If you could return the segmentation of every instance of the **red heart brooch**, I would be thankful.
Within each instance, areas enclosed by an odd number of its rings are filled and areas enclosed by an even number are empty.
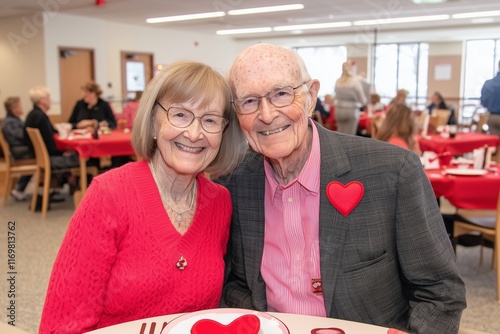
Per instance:
[[[333,205],[342,215],[347,216],[356,206],[360,201],[364,193],[364,188],[362,184],[357,181],[353,181],[345,185],[337,181],[332,181],[327,185],[326,192],[328,198]]]
[[[196,322],[191,329],[191,334],[258,334],[260,327],[260,321],[258,317],[254,315],[249,314],[237,318],[227,325],[220,324],[219,322],[209,319],[203,319]]]

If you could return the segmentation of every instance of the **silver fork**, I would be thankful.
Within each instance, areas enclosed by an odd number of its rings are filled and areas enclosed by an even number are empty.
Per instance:
[[[150,325],[149,332],[146,332],[147,323],[142,323],[141,327],[140,332],[139,334],[155,334],[156,324],[156,322],[151,322]],[[163,322],[163,326],[162,324],[160,331],[159,330],[158,334],[166,327],[167,323],[168,322]]]

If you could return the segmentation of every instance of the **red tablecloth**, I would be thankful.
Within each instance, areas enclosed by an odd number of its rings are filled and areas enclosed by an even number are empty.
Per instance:
[[[80,158],[96,158],[106,156],[126,156],[135,154],[134,150],[131,144],[131,133],[127,133],[115,130],[108,134],[103,134],[97,139],[90,138],[80,139],[60,139],[57,134],[54,136],[56,144],[59,150],[64,151],[72,150],[77,152]]]
[[[498,136],[469,132],[471,133],[458,133],[455,138],[444,138],[439,135],[431,135],[424,138],[418,135],[418,140],[421,151],[431,151],[437,153],[450,152],[452,156],[460,155],[466,153],[471,152],[475,149],[480,148],[486,145],[492,147],[498,147],[500,140]]]
[[[495,210],[497,206],[497,201],[500,188],[500,174],[491,172],[483,176],[467,176],[447,175],[441,170],[426,170],[426,173],[434,190],[436,197],[444,197],[454,206],[458,208],[475,210],[479,209],[484,210]]]

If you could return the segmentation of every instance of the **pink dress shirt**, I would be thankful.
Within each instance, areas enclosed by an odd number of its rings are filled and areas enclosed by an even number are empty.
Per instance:
[[[311,122],[313,136],[311,152],[302,171],[297,178],[285,186],[276,181],[270,162],[265,161],[266,182],[265,195],[265,232],[263,257],[261,267],[261,272],[266,285],[266,290],[268,305],[268,311],[274,311],[319,316],[326,316],[323,295],[313,293],[313,280],[320,279],[319,235],[320,173],[320,147],[318,134],[315,125]]]

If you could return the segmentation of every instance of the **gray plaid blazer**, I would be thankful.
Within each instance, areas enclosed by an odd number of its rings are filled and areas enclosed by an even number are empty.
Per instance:
[[[349,320],[396,328],[414,333],[457,333],[462,311],[466,306],[464,284],[459,275],[450,241],[447,235],[435,196],[418,157],[410,151],[376,140],[340,134],[317,126],[320,138],[321,156],[320,214],[319,219],[320,264],[325,308],[329,317]],[[264,243],[264,204],[265,176],[262,155],[250,151],[245,160],[236,171],[222,182],[231,192],[233,204],[232,226],[227,256],[226,280],[221,303],[221,307],[236,307],[267,311],[266,286],[260,272]],[[364,185],[364,194],[360,202],[349,215],[343,216],[330,202],[324,190],[331,181],[338,181],[344,184],[357,180]]]

